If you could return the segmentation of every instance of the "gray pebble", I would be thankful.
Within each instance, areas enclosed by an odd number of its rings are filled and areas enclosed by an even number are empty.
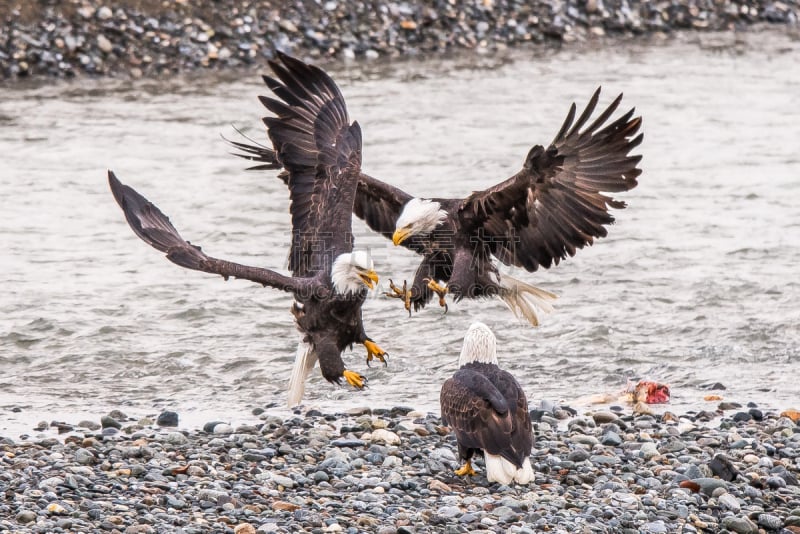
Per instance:
[[[738,534],[758,534],[758,526],[746,517],[730,516],[723,519],[722,518],[721,525],[725,528]]]
[[[82,465],[94,465],[96,462],[96,458],[92,452],[84,448],[80,448],[75,451],[75,461]]]
[[[735,514],[741,510],[741,506],[738,499],[732,495],[726,492],[718,497],[717,499],[720,504],[721,505]]]
[[[22,510],[16,514],[15,519],[18,523],[25,524],[35,521],[37,517],[36,513],[30,510]]]
[[[179,432],[170,432],[166,437],[165,441],[172,445],[182,445],[187,443],[188,439],[183,433]]]
[[[768,513],[763,513],[758,515],[757,524],[762,527],[769,530],[778,530],[782,528],[783,524],[783,520],[779,517],[775,515]]]
[[[111,428],[120,429],[121,425],[116,419],[108,415],[101,417],[101,426],[103,429],[107,428]]]
[[[616,432],[608,431],[601,437],[600,442],[603,445],[609,446],[616,447],[621,445],[623,440]]]

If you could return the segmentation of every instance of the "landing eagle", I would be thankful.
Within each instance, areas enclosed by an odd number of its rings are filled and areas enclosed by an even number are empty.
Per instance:
[[[294,297],[293,313],[305,344],[298,353],[289,388],[289,406],[299,403],[303,394],[305,379],[318,360],[323,378],[333,383],[344,381],[357,388],[363,388],[366,379],[358,373],[345,368],[341,354],[349,346],[362,343],[367,351],[367,363],[376,358],[385,363],[385,352],[366,335],[362,318],[362,305],[369,290],[379,281],[368,253],[353,250],[351,218],[361,163],[361,130],[356,122],[350,123],[339,89],[323,71],[280,53],[269,65],[275,77],[268,79],[280,100],[265,99],[266,106],[276,115],[266,119],[275,160],[285,171],[291,199],[292,237],[289,267],[293,274],[286,276],[268,269],[247,266],[208,256],[197,246],[184,240],[166,216],[154,205],[132,188],[121,183],[110,170],[108,178],[112,192],[134,233],[151,246],[165,253],[170,261],[185,268],[249,280],[291,293]]]
[[[574,102],[553,141],[546,148],[537,144],[528,153],[519,172],[501,183],[463,198],[420,198],[363,173],[359,176],[353,211],[374,231],[423,256],[411,286],[396,287],[390,280],[390,296],[402,299],[407,310],[422,308],[437,294],[441,305],[446,307],[446,294],[450,293],[455,299],[497,296],[518,316],[537,326],[539,321],[538,313],[552,311],[553,294],[500,272],[493,258],[509,266],[520,267],[530,272],[555,265],[596,239],[607,235],[607,227],[615,220],[608,210],[625,208],[625,203],[607,194],[628,191],[636,186],[641,156],[629,153],[642,142],[641,117],[635,117],[633,108],[610,122],[622,99],[621,94],[592,121],[601,94],[598,88],[579,117]],[[250,169],[276,169],[282,167],[271,147],[252,142],[229,142],[240,151],[237,155],[260,163]],[[265,77],[266,84],[279,96],[284,89]],[[284,172],[279,175],[286,181],[288,174]],[[336,104],[344,110],[344,101]]]

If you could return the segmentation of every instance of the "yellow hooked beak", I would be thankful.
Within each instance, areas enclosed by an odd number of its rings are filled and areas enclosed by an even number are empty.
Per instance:
[[[359,276],[363,282],[369,289],[373,289],[379,280],[378,275],[373,270],[369,270],[371,271],[359,272]]]
[[[392,240],[395,246],[399,245],[410,236],[410,228],[404,227],[396,230],[393,235]]]

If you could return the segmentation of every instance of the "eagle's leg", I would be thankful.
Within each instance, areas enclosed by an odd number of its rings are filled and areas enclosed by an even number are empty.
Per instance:
[[[345,369],[343,372],[343,376],[348,383],[352,386],[358,389],[362,389],[366,385],[367,379],[363,376],[356,372]]]
[[[464,465],[460,468],[454,471],[455,474],[459,476],[464,476],[469,475],[471,476],[476,475],[476,471],[472,468],[470,460],[467,460]]]
[[[439,284],[434,279],[426,278],[423,280],[427,282],[427,287],[436,293],[439,297],[439,305],[445,309],[446,314],[448,310],[448,306],[445,298],[448,292],[448,288]]]
[[[407,281],[404,280],[403,284],[402,289],[398,288],[393,282],[392,279],[389,279],[390,288],[391,292],[387,292],[383,293],[388,297],[393,298],[398,298],[403,299],[405,309],[409,312],[409,316],[411,316],[411,291],[407,289]]]
[[[362,342],[367,351],[367,365],[369,366],[371,361],[376,358],[385,365],[387,364],[385,357],[388,355],[378,344],[371,340],[369,339]]]

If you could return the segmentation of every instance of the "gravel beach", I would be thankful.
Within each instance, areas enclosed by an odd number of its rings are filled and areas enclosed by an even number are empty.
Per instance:
[[[202,429],[178,431],[179,414],[165,412],[154,418],[135,421],[116,410],[97,421],[40,423],[32,438],[25,440],[0,439],[0,532],[119,532],[128,533],[181,532],[232,532],[238,534],[276,532],[556,532],[673,533],[677,532],[800,533],[800,428],[795,411],[779,412],[724,402],[707,411],[676,415],[659,406],[606,406],[585,413],[543,402],[533,412],[536,441],[532,456],[536,481],[528,487],[488,484],[478,461],[478,476],[462,479],[452,474],[457,465],[455,440],[436,415],[416,412],[410,408],[354,409],[345,414],[324,414],[312,409],[281,418],[259,408],[252,412],[253,423],[233,428],[225,422],[210,422]]]
[[[445,53],[460,50],[489,53],[513,46],[538,46],[587,41],[595,43],[602,38],[662,36],[681,31],[739,31],[758,25],[769,25],[797,32],[799,0],[685,0],[665,1],[643,0],[538,0],[533,2],[505,0],[466,0],[346,2],[333,0],[284,3],[255,0],[219,0],[212,2],[189,2],[185,0],[123,0],[116,2],[89,0],[23,2],[0,0],[0,79],[71,77],[83,74],[127,78],[149,77],[208,69],[227,69],[261,65],[278,49],[315,60],[381,59]]]

